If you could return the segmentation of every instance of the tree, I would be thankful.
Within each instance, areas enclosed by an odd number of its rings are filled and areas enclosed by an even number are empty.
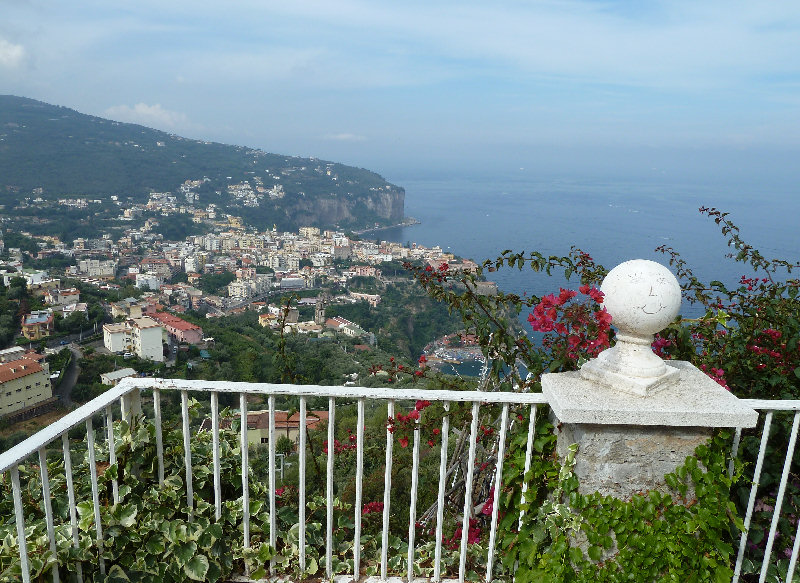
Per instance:
[[[295,444],[290,438],[285,435],[280,435],[276,441],[275,449],[277,453],[283,454],[287,456],[291,455],[294,451]]]

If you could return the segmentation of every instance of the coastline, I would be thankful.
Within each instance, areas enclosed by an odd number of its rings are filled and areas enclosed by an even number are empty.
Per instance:
[[[405,217],[403,221],[397,224],[382,226],[378,226],[362,230],[352,231],[353,235],[361,235],[374,232],[377,232],[394,228],[408,227],[414,225],[421,224],[421,221],[413,217]]]

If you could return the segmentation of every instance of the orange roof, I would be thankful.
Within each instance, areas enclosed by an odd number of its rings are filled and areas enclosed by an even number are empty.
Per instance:
[[[295,412],[292,416],[287,418],[288,411],[276,411],[275,420],[275,428],[278,430],[282,429],[299,428],[300,424],[300,419],[299,412]],[[269,425],[269,410],[248,412],[248,429],[268,429]],[[306,424],[309,429],[315,429],[318,424],[322,422],[327,422],[329,416],[329,412],[325,410],[307,411]],[[232,418],[225,419],[220,419],[220,427],[224,429],[230,429]],[[206,430],[210,430],[211,426],[211,419],[205,418],[201,425],[201,429]]]
[[[165,325],[180,330],[193,330],[200,329],[200,327],[174,315],[166,312],[157,312],[149,315],[151,318],[155,319]]]
[[[300,417],[299,412],[295,412],[291,417],[287,417],[289,411],[275,411],[275,429],[298,428],[300,424]],[[269,428],[269,409],[262,411],[248,412],[248,429],[260,428],[265,429]],[[329,412],[320,410],[322,411],[309,411],[307,414],[307,427],[312,428],[317,424],[323,421],[327,421]]]
[[[38,363],[32,360],[25,358],[21,358],[8,363],[0,364],[0,383],[4,383],[16,379],[24,377],[28,375],[40,372],[43,370],[42,366]]]

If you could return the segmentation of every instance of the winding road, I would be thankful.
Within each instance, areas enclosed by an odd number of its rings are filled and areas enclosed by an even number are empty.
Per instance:
[[[61,382],[53,391],[54,396],[58,396],[62,405],[67,408],[72,407],[71,393],[77,381],[78,376],[80,372],[80,367],[78,362],[82,357],[82,351],[72,343],[66,346],[72,352],[72,358],[66,372],[63,377]]]

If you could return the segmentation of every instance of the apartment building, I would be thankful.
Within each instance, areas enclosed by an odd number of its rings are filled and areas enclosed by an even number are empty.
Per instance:
[[[141,358],[158,362],[164,362],[162,341],[163,329],[158,322],[149,317],[133,318],[121,323],[104,324],[103,328],[104,336],[104,345],[111,353],[131,353]]]
[[[0,364],[0,417],[26,409],[53,397],[50,381],[48,364],[44,361],[40,363],[24,357]]]
[[[52,310],[46,309],[44,310],[34,311],[24,316],[21,328],[22,335],[28,340],[38,340],[49,336],[54,330],[54,318]]]

